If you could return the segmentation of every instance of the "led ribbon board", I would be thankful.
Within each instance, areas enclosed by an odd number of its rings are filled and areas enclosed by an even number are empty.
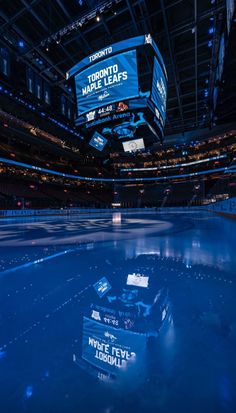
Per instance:
[[[93,65],[87,69],[79,73],[75,78],[78,116],[79,116],[87,112],[90,112],[97,108],[119,101],[136,97],[138,96],[138,81],[137,64],[136,51],[132,50],[109,58]]]

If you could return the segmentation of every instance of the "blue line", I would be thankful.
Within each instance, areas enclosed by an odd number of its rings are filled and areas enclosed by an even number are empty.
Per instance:
[[[187,174],[166,176],[164,177],[155,177],[133,178],[104,178],[88,177],[63,173],[56,171],[24,163],[19,162],[5,158],[0,157],[0,163],[8,164],[29,169],[46,173],[53,175],[59,176],[72,179],[85,181],[106,182],[132,182],[153,181],[157,181],[173,179],[179,179],[188,177],[192,177],[202,175],[219,172],[229,173],[236,172],[232,167],[227,167],[214,169],[210,170],[191,173]]]
[[[57,253],[53,254],[49,256],[35,260],[31,262],[26,263],[15,267],[10,268],[6,270],[0,272],[0,277],[9,273],[11,273],[21,269],[30,267],[33,265],[38,264],[43,262],[60,256],[71,252],[75,250],[76,249],[70,249]]]

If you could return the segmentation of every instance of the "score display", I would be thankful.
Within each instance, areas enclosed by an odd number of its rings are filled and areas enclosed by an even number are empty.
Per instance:
[[[144,149],[152,145],[159,139],[162,143],[166,114],[167,86],[167,73],[163,59],[155,42],[150,34],[146,34],[112,44],[84,58],[69,70],[66,75],[67,79],[74,75],[78,118],[75,123],[88,139],[88,143],[99,151],[113,147],[119,150],[130,151],[137,144],[141,143],[140,139],[141,135],[143,139],[140,149]]]
[[[138,85],[137,62],[136,51],[133,50],[108,58],[101,62],[95,64],[81,72],[75,77],[77,104],[78,116],[103,106],[119,101],[136,97],[138,96]]]
[[[104,148],[107,142],[107,139],[103,136],[97,132],[95,132],[91,140],[90,139],[89,145],[100,151],[102,151]]]

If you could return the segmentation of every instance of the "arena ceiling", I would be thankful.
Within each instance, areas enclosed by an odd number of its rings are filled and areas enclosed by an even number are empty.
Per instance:
[[[168,91],[167,117],[165,135],[173,134],[210,126],[212,122],[211,110],[214,84],[213,77],[217,63],[220,37],[225,20],[225,0],[114,0],[106,1],[82,0],[9,0],[1,2],[0,15],[0,26],[1,36],[8,45],[14,49],[20,59],[31,65],[52,84],[57,85],[65,90],[68,86],[65,77],[66,71],[82,58],[111,43],[144,33],[151,33],[157,44],[163,56],[167,69],[169,81]],[[147,63],[142,75],[148,79],[151,73]],[[98,10],[102,11],[98,18]],[[115,3],[111,8],[111,3]],[[63,34],[58,34],[63,30]]]

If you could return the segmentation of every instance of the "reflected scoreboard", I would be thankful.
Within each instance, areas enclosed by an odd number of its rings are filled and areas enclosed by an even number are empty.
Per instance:
[[[140,363],[143,359],[143,354],[145,349],[146,339],[144,334],[127,331],[108,326],[84,317],[83,320],[83,331],[82,354],[82,358],[96,367],[113,374],[117,373],[121,369],[125,370],[132,364]]]

